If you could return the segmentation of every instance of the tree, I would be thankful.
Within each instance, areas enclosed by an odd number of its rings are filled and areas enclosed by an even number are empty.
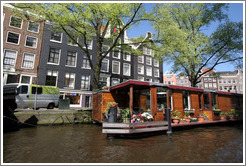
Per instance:
[[[54,22],[54,27],[56,30],[65,32],[73,42],[77,44],[81,50],[85,53],[89,61],[91,69],[92,69],[94,74],[93,81],[93,90],[97,90],[99,87],[99,79],[102,60],[106,57],[109,52],[113,51],[115,47],[120,46],[122,50],[126,50],[134,54],[138,55],[140,51],[131,49],[128,44],[124,42],[125,41],[120,42],[120,38],[122,38],[125,31],[134,25],[146,19],[148,16],[145,12],[143,5],[140,3],[72,3],[53,3],[47,4],[29,3],[17,3],[12,5],[16,7],[16,12],[20,11],[19,12],[27,17],[32,13],[32,17],[35,17],[39,19],[48,20]],[[91,53],[88,47],[89,42],[94,39],[96,42],[97,47],[96,48],[97,52],[96,53],[97,61],[95,65],[90,58]],[[118,33],[108,34],[108,31],[112,29],[112,28],[116,28]],[[104,45],[109,45],[109,49],[105,49]],[[82,39],[82,42],[78,41],[78,38]]]
[[[156,36],[157,40],[161,45],[160,49],[161,55],[165,61],[173,63],[173,71],[183,71],[188,76],[191,86],[195,87],[198,82],[199,84],[201,76],[214,69],[217,65],[230,62],[238,61],[242,61],[243,57],[242,55],[243,45],[243,26],[242,22],[230,22],[224,12],[228,6],[227,4],[194,4],[191,3],[187,4],[157,4],[155,7],[153,22],[153,28],[157,31]],[[208,26],[216,21],[220,21],[220,24],[215,32],[210,35],[206,35],[204,32]],[[210,68],[205,72],[200,74],[201,68]]]

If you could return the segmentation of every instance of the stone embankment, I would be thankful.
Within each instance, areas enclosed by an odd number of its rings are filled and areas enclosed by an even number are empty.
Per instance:
[[[92,123],[92,110],[90,109],[70,109],[66,110],[56,109],[41,109],[37,110],[29,109],[16,109],[14,114],[17,118],[23,127],[24,126],[30,126],[49,125],[58,125],[65,124]]]

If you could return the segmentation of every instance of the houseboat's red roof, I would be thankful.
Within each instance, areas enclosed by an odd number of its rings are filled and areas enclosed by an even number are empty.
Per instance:
[[[112,90],[124,87],[132,85],[139,85],[142,86],[140,85],[145,86],[150,86],[150,83],[149,82],[137,81],[133,80],[129,80],[129,81],[116,85],[111,87],[110,90]]]
[[[188,87],[173,85],[169,85],[169,88],[174,89],[186,90],[191,91],[204,92],[204,90],[202,89],[192,87]]]
[[[216,91],[217,94],[228,95],[243,95],[241,94],[228,92],[219,91]]]

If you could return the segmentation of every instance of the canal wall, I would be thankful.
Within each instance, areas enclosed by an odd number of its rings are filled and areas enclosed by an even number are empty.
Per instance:
[[[58,125],[67,124],[92,123],[92,110],[73,110],[75,109],[69,110],[63,110],[55,109],[53,110],[39,110],[41,111],[35,110],[15,111],[14,115],[15,115],[23,127],[24,126],[29,126],[48,125]]]

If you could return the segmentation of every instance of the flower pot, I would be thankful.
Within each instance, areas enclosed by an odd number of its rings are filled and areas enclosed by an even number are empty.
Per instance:
[[[186,118],[186,122],[189,123],[191,122],[191,119],[190,118]]]
[[[201,122],[205,121],[204,120],[204,117],[198,117],[198,121]]]
[[[229,115],[229,120],[233,120],[234,119],[234,115]]]
[[[179,119],[172,119],[174,124],[178,124],[179,123]]]
[[[187,123],[186,120],[180,120],[179,123],[182,124]]]
[[[222,120],[226,120],[226,116],[221,116],[220,119]]]

